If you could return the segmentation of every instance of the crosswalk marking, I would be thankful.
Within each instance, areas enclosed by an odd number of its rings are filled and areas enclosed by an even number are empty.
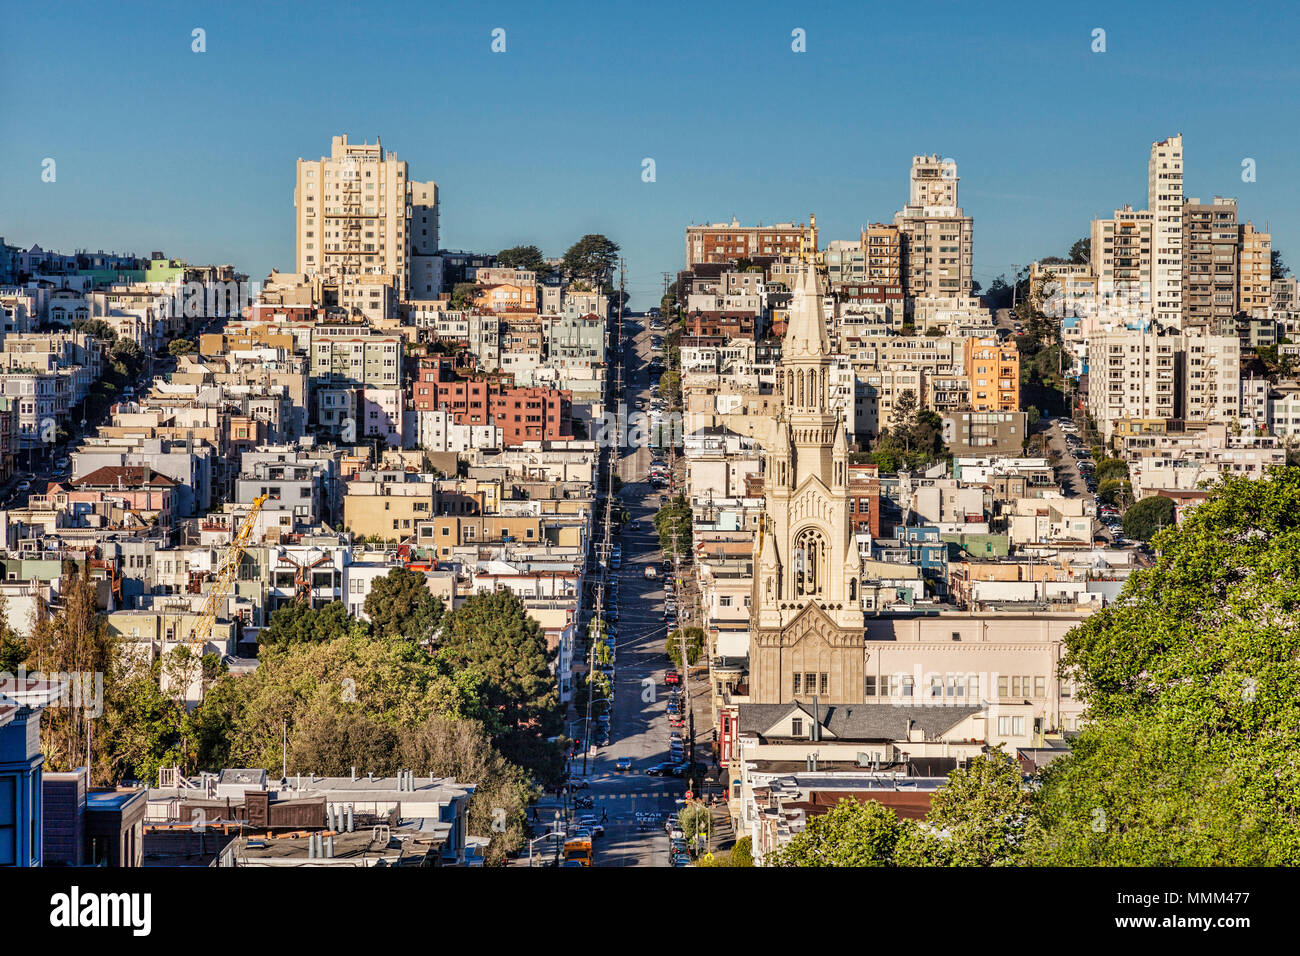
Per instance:
[[[671,791],[653,791],[649,792],[612,793],[608,794],[603,793],[594,795],[596,800],[652,799],[655,798],[663,798],[672,796]]]

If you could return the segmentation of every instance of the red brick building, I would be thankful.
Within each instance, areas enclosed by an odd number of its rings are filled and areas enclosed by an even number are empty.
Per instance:
[[[857,532],[868,532],[875,538],[881,537],[879,468],[874,463],[850,464],[849,473],[848,504],[850,520]]]
[[[572,441],[571,392],[547,387],[517,387],[509,376],[481,374],[465,377],[457,377],[450,360],[423,361],[413,387],[413,405],[417,411],[448,410],[457,424],[494,424],[501,428],[505,446],[518,446],[527,441]]]
[[[758,316],[746,312],[706,311],[702,310],[687,314],[685,324],[685,334],[689,336],[721,336],[727,338],[747,337],[755,339],[758,320]]]

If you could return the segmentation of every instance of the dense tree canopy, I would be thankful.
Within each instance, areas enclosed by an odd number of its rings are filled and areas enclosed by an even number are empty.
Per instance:
[[[618,258],[619,245],[601,234],[587,234],[571,246],[564,255],[562,260],[564,273],[572,279],[585,279],[595,287],[601,287],[609,280]]]
[[[392,569],[383,577],[373,581],[363,606],[366,615],[376,635],[389,638],[422,641],[432,637],[443,616],[443,603],[429,591],[427,579],[423,573],[398,566]]]
[[[1050,766],[1037,804],[1047,833],[1039,859],[1050,863],[1116,865],[1297,864],[1300,857],[1300,469],[1284,469],[1265,480],[1227,479],[1177,527],[1167,527],[1154,538],[1159,555],[1154,567],[1134,573],[1119,601],[1089,618],[1067,636],[1063,667],[1087,702],[1089,718],[1068,757]]]
[[[1171,498],[1155,495],[1143,499],[1132,506],[1124,515],[1122,524],[1124,535],[1133,540],[1150,541],[1158,531],[1173,524],[1175,520],[1175,503]]]
[[[364,636],[367,630],[364,624],[351,616],[342,602],[334,600],[317,611],[304,604],[292,603],[276,609],[272,614],[268,626],[261,631],[259,640],[262,646],[303,642],[327,642],[352,635]]]
[[[553,273],[553,268],[547,263],[541,250],[535,245],[522,245],[501,250],[497,256],[497,264],[501,267],[533,271],[540,282]]]
[[[513,592],[503,590],[473,595],[451,615],[440,641],[440,657],[456,669],[471,669],[485,681],[488,695],[484,704],[500,713],[505,726],[520,726],[545,720],[557,704],[557,688],[548,664],[555,653],[548,650],[545,636],[538,625],[528,617],[522,602]]]

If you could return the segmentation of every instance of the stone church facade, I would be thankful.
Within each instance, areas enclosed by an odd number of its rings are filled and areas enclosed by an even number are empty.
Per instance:
[[[751,597],[750,700],[754,703],[780,703],[817,697],[829,702],[846,703],[863,701],[866,657],[865,622],[859,590],[862,566],[848,509],[848,446],[844,421],[828,407],[832,358],[823,311],[821,284],[815,268],[807,264],[799,274],[791,303],[779,374],[784,401],[765,460],[766,514],[755,544],[754,591]]]

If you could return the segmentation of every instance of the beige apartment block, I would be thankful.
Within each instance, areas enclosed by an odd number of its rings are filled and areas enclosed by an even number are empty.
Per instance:
[[[1241,415],[1240,341],[1236,335],[1208,335],[1188,334],[1184,340],[1184,397],[1181,415],[1188,421],[1233,421]]]
[[[311,377],[324,382],[394,388],[401,385],[401,362],[403,351],[401,336],[374,335],[366,328],[318,326],[313,332],[311,348]]]
[[[1238,226],[1237,254],[1239,267],[1237,295],[1237,312],[1244,312],[1253,317],[1267,317],[1272,300],[1271,287],[1271,235],[1266,232],[1258,232],[1249,221]]]
[[[1088,387],[1089,411],[1107,442],[1111,438],[1120,419],[1169,419],[1176,415],[1178,402],[1177,373],[1182,337],[1177,334],[1115,328],[1098,331],[1088,339],[1089,366]]]
[[[437,183],[411,183],[407,163],[384,149],[377,138],[375,145],[350,143],[346,134],[333,137],[330,156],[315,160],[298,159],[295,191],[297,272],[346,278],[370,274],[387,274],[395,277],[395,290],[399,299],[406,297],[410,284],[413,255],[430,256],[437,251],[438,209]]]
[[[1152,269],[1153,316],[1162,323],[1177,327],[1182,318],[1183,274],[1183,142],[1180,134],[1152,144],[1148,167],[1148,208],[1154,217]]]
[[[1126,205],[1115,211],[1111,218],[1093,220],[1091,224],[1092,265],[1096,275],[1099,303],[1105,303],[1107,312],[1128,312],[1147,315],[1151,314],[1155,221],[1151,212]]]
[[[933,155],[914,155],[910,175],[908,205],[894,216],[894,225],[900,230],[904,276],[904,292],[909,299],[962,297],[971,295],[973,247],[973,218],[964,215],[958,201],[958,179],[956,162]]]
[[[1091,316],[1097,313],[1097,300],[1098,278],[1090,263],[1041,263],[1035,260],[1030,269],[1030,295],[1040,301],[1046,314],[1056,317]]]

